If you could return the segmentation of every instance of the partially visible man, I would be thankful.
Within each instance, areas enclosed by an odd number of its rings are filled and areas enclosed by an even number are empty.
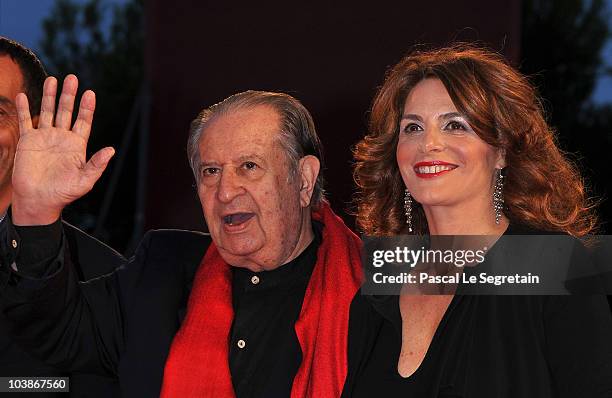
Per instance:
[[[25,92],[31,100],[32,122],[37,124],[42,95],[42,85],[47,75],[43,66],[34,53],[16,42],[0,36],[0,217],[4,218],[11,201],[13,192],[11,180],[15,154],[19,137],[19,125],[15,100],[18,93]],[[70,376],[71,396],[106,397],[118,396],[118,385],[115,379],[91,375],[70,375],[46,364],[41,360],[28,354],[9,337],[9,321],[0,313],[0,376]],[[71,244],[75,268],[81,279],[88,279],[110,272],[116,267],[124,263],[124,259],[115,251],[70,225],[65,223],[66,238]],[[37,392],[36,397],[42,397],[47,395]],[[4,228],[6,223],[1,223],[0,228]]]
[[[101,149],[88,162],[85,156],[95,103],[93,91],[83,93],[77,119],[71,130],[69,117],[52,118],[57,81],[51,78],[46,81],[38,130],[31,126],[25,95],[18,98],[21,134],[13,178],[15,189],[11,227],[6,240],[20,247],[4,260],[14,261],[21,275],[6,269],[2,278],[6,293],[5,313],[16,323],[16,333],[36,353],[59,365],[118,376],[124,396],[162,397],[340,397],[347,369],[347,332],[350,303],[361,282],[360,241],[333,213],[323,197],[320,144],[310,115],[300,102],[286,94],[252,91],[237,94],[201,112],[191,125],[188,152],[210,236],[186,231],[153,231],[146,234],[133,260],[113,274],[78,285],[75,281],[69,253],[64,250],[59,219],[64,206],[88,192],[102,173],[113,154],[112,148]],[[57,115],[71,114],[77,83],[75,76],[65,78]],[[24,253],[33,253],[52,260],[43,263],[30,261]]]

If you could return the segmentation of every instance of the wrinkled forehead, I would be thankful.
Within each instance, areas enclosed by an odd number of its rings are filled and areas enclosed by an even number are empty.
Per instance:
[[[280,125],[281,119],[279,114],[273,107],[259,105],[247,107],[243,106],[225,111],[214,116],[205,126],[202,131],[199,143],[200,158],[214,157],[222,155],[226,157],[244,156],[245,154],[252,153],[262,156],[269,156],[280,149]]]

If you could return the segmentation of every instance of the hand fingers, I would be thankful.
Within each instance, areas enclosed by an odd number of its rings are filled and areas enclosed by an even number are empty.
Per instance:
[[[75,98],[78,86],[78,81],[75,75],[70,74],[64,79],[62,91],[60,98],[55,121],[55,127],[65,130],[69,130],[72,122],[72,116]]]
[[[18,117],[19,127],[20,133],[27,131],[32,129],[32,122],[30,113],[28,100],[26,95],[20,92],[16,97],[16,105]]]
[[[100,177],[107,166],[115,151],[112,147],[107,147],[100,150],[94,154],[86,164],[83,170],[83,185],[89,187],[90,190],[95,183]]]
[[[96,102],[95,94],[92,90],[87,90],[82,96],[81,98],[78,115],[73,128],[73,132],[84,138],[85,140],[89,140],[88,139],[91,129]]]
[[[48,77],[44,83],[43,90],[43,94],[39,119],[38,128],[47,128],[52,127],[55,108],[55,102],[57,87],[57,80],[53,77]]]

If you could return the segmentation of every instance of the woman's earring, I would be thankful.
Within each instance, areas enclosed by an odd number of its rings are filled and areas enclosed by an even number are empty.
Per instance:
[[[412,198],[410,193],[408,189],[405,189],[404,207],[405,211],[406,218],[406,222],[408,225],[408,231],[411,232],[413,231],[412,226],[412,216],[411,212],[412,208]]]
[[[502,214],[504,200],[503,197],[503,181],[504,177],[502,173],[502,169],[496,169],[496,178],[495,187],[493,195],[493,205],[495,213],[495,223],[499,225]]]

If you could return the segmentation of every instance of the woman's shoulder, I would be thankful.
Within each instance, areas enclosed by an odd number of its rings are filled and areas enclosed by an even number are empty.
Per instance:
[[[523,222],[511,221],[503,235],[565,235],[569,236],[568,234],[562,231],[556,231],[535,227]]]

